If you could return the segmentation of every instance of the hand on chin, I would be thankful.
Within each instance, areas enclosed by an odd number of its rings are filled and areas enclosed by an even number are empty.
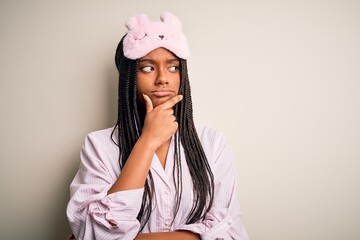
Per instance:
[[[156,96],[152,96],[150,97],[153,104],[153,107],[155,107],[159,105],[164,103],[173,97],[174,96],[167,95],[169,96],[158,97]]]

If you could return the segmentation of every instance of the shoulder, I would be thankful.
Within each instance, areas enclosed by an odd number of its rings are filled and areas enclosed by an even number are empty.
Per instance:
[[[198,126],[196,127],[199,139],[206,155],[209,161],[212,162],[216,161],[219,157],[224,151],[227,147],[227,143],[225,138],[223,132],[217,129],[209,127],[203,126]]]
[[[104,141],[104,142],[108,141],[112,141],[112,140],[115,136],[115,132],[118,132],[116,131],[114,132],[114,136],[112,136],[112,135],[114,128],[112,127],[113,128],[108,128],[95,131],[89,133],[85,138],[85,139],[89,139],[97,141]]]
[[[227,142],[225,137],[222,131],[213,128],[205,127],[197,127],[198,135],[206,156],[209,164],[212,168],[215,179],[221,179],[225,175],[230,173],[234,169],[235,157]]]
[[[204,148],[204,145],[209,145],[213,147],[225,144],[225,138],[223,132],[217,129],[209,127],[203,126],[196,126],[196,128],[199,139],[203,146]]]
[[[114,151],[118,151],[117,142],[117,131],[114,131],[114,128],[106,128],[108,129],[104,129],[91,132],[90,133],[86,135],[84,144],[83,149],[84,150],[90,150],[94,151],[98,153],[105,152],[109,152],[113,153]]]
[[[105,129],[94,131],[86,135],[84,143],[81,150],[81,159],[83,166],[93,169],[98,172],[105,172],[115,180],[118,175],[120,170],[118,165],[119,149],[116,143],[115,139],[117,135],[116,130],[112,135],[114,128]]]

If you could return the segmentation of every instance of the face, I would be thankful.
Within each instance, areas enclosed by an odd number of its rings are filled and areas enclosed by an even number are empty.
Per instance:
[[[149,96],[153,104],[153,108],[163,103],[173,97],[178,95],[180,84],[180,76],[179,67],[180,63],[178,58],[174,54],[167,50],[163,48],[157,48],[143,57],[139,61],[139,66],[137,80],[137,97],[139,102],[144,106],[143,93]]]

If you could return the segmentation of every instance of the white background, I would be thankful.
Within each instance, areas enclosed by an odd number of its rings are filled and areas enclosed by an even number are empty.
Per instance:
[[[205,1],[118,1],[20,1],[0,0],[0,148],[0,239],[65,239],[71,233],[64,213],[69,196],[68,187],[78,167],[80,148],[87,133],[114,125],[116,120],[117,84],[117,73],[114,63],[114,53],[118,42],[126,31],[124,23],[127,18],[137,13],[148,13],[152,20],[157,20],[163,11],[171,11],[180,18],[189,42],[192,55],[189,61],[189,68],[196,122],[223,130],[237,157],[238,187],[245,224],[252,240],[360,240],[360,15],[360,2],[348,0],[328,1],[264,1],[259,0]]]

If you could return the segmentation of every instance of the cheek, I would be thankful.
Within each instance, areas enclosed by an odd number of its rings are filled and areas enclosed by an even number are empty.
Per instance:
[[[145,107],[145,101],[142,94],[137,94],[137,103],[142,106]]]
[[[137,99],[138,103],[139,103],[143,106],[145,106],[145,102],[143,96],[143,94],[145,94],[149,95],[149,90],[151,89],[149,85],[150,85],[148,79],[145,79],[140,77],[140,78],[137,79],[137,83],[136,89]]]
[[[137,100],[138,104],[142,105],[140,106],[145,106],[145,101],[143,97],[143,91],[142,91],[139,89],[138,88],[136,93],[137,97]]]
[[[140,94],[145,93],[147,88],[149,87],[147,86],[148,84],[146,80],[147,79],[139,78],[138,77],[137,84],[136,88],[139,95]]]
[[[176,83],[177,94],[179,94],[180,86],[180,81],[181,83],[180,76],[178,80]]]
[[[178,73],[174,73],[169,76],[168,75],[169,83],[169,84],[174,91],[175,89],[178,95],[181,83],[181,79],[179,71]]]

